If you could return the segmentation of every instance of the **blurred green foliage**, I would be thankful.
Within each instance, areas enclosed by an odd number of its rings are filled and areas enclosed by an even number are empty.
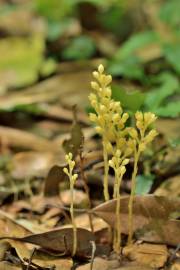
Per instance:
[[[146,0],[142,2],[137,0],[133,1],[119,0],[35,0],[31,1],[25,1],[23,5],[6,3],[0,7],[0,33],[5,31],[6,40],[0,39],[0,48],[2,56],[0,60],[0,79],[4,76],[6,70],[9,77],[9,73],[12,79],[12,83],[14,87],[24,86],[36,82],[40,75],[47,76],[56,70],[55,61],[80,61],[86,59],[99,58],[106,58],[107,69],[117,81],[113,88],[113,97],[121,102],[129,112],[133,112],[138,109],[145,110],[150,110],[162,117],[176,117],[180,115],[179,81],[180,69],[180,19],[179,15],[180,5],[180,0],[163,0],[159,2]],[[11,43],[12,33],[8,32],[10,27],[17,23],[16,18],[12,24],[14,14],[19,10],[23,10],[27,12],[31,18],[32,23],[26,22],[29,26],[38,24],[35,18],[42,21],[45,27],[43,31],[31,30],[27,33],[22,32],[21,36],[17,36],[12,51],[8,42]],[[101,45],[101,39],[108,40],[108,45],[112,48],[105,50],[112,53],[106,54]],[[124,87],[123,83],[133,85],[136,90],[126,91],[127,87]],[[13,75],[9,72],[10,68],[14,71]],[[7,52],[3,44],[6,41]],[[19,25],[14,29],[20,29]],[[8,22],[11,26],[6,26]],[[47,60],[47,56],[52,56]]]

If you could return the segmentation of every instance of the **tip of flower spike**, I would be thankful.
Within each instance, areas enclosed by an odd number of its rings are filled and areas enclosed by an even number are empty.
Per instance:
[[[103,73],[104,71],[104,67],[101,63],[98,67],[98,71],[99,73]]]

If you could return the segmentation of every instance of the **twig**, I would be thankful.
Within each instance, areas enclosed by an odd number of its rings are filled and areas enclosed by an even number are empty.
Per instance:
[[[95,256],[96,246],[95,242],[94,241],[90,241],[90,243],[92,246],[91,260],[90,263],[90,270],[93,270],[93,265]]]
[[[26,270],[29,270],[32,263],[32,260],[35,253],[36,252],[36,248],[35,247],[32,251],[32,252],[28,261],[28,266],[27,264]]]
[[[71,208],[67,207],[61,205],[55,204],[48,204],[45,206],[49,208],[54,207],[68,211],[70,211],[70,209]],[[90,212],[89,209],[81,209],[77,208],[73,210],[75,211],[73,212],[82,213]]]

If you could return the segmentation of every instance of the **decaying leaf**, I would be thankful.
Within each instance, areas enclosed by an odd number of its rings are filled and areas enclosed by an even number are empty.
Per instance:
[[[137,229],[141,229],[146,231],[144,226],[149,224],[148,229],[151,230],[151,224],[155,224],[159,221],[161,222],[161,226],[165,226],[168,219],[175,215],[177,216],[179,212],[180,206],[180,200],[176,199],[169,199],[165,197],[161,196],[148,195],[146,196],[136,196],[134,199],[133,212],[134,216],[133,225],[133,229],[134,233]],[[113,227],[115,226],[116,222],[115,223],[116,218],[115,216],[116,200],[112,200],[102,204],[93,209],[92,212],[105,220],[109,224]],[[122,233],[128,234],[128,208],[129,196],[121,197],[121,225]],[[178,239],[176,236],[178,232],[180,236],[180,225],[179,228],[176,224],[176,232],[174,236],[173,240],[168,238],[169,234],[168,233],[166,239],[159,237],[162,244],[164,240],[166,243],[170,243],[174,245],[178,244]],[[157,228],[153,225],[152,230],[159,236],[160,231],[155,229]],[[151,239],[152,243],[155,240]],[[168,231],[169,230],[167,226]]]
[[[160,220],[156,219],[158,220],[154,220],[147,225],[146,225],[142,228],[138,230],[135,233],[138,238],[143,240],[146,241],[156,243],[165,243],[169,245],[176,246],[180,243],[180,221],[178,220]]]
[[[169,197],[167,196],[176,197],[180,197],[180,175],[176,175],[176,176],[170,178],[166,180],[155,190],[154,194],[158,196],[164,196]]]
[[[149,267],[156,268],[163,267],[168,257],[168,251],[166,246],[164,245],[158,245],[143,243],[145,244],[139,244],[141,245],[136,244],[128,246],[126,246],[123,250],[123,254],[131,260],[136,261],[138,265],[151,266]]]
[[[20,270],[23,269],[19,266],[20,267],[16,266],[15,265],[5,261],[1,261],[3,262],[0,262],[0,269],[7,270]]]
[[[23,237],[1,237],[0,240],[4,239],[8,239],[17,241],[25,243],[29,243],[40,246],[53,254],[53,253],[60,256],[63,255],[70,255],[72,254],[73,244],[73,231],[72,227],[66,227],[54,230],[53,230],[43,233],[38,234],[34,234]],[[81,228],[77,228],[77,240],[78,238],[76,256],[85,258],[91,256],[91,250],[92,248],[91,241],[94,241],[94,235],[89,231],[85,229]]]
[[[6,143],[14,148],[29,149],[37,151],[57,151],[57,146],[56,144],[45,139],[25,131],[20,130],[8,127],[2,126],[0,126],[0,137],[1,139],[6,138]]]
[[[12,177],[16,179],[26,179],[33,176],[41,177],[44,176],[48,169],[53,164],[54,160],[54,156],[51,152],[47,152],[41,153],[43,152],[36,152],[31,151],[27,152],[21,152],[13,156],[13,157],[10,163]]]
[[[44,193],[45,196],[50,196],[59,195],[59,186],[60,182],[67,180],[67,177],[63,170],[64,166],[60,166],[54,165],[50,170],[45,180]]]
[[[66,153],[68,154],[70,152],[72,153],[74,157],[77,155],[83,142],[83,135],[82,131],[81,126],[78,122],[77,120],[76,107],[74,107],[73,110],[74,115],[74,119],[71,131],[71,138],[67,140],[64,140],[63,145],[63,147]]]

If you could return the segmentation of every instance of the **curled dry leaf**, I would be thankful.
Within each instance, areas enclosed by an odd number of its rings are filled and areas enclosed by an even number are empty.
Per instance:
[[[23,237],[1,237],[0,240],[3,239],[9,239],[25,243],[30,243],[36,245],[37,245],[48,251],[52,254],[55,254],[60,256],[63,255],[70,255],[72,254],[73,246],[73,231],[72,227],[66,227],[54,230],[53,230],[43,233],[38,234],[34,234]],[[89,231],[85,229],[81,228],[77,228],[77,240],[78,238],[76,256],[86,258],[91,256],[91,250],[92,248],[91,241],[94,241],[94,235]]]
[[[126,246],[123,250],[123,254],[131,260],[136,261],[138,265],[151,266],[149,267],[156,268],[163,267],[167,260],[168,256],[168,251],[166,246],[164,245],[158,245],[143,243],[145,244],[139,244],[141,245],[136,244],[128,246]]]
[[[12,159],[10,164],[12,168],[11,173],[12,177],[16,179],[24,179],[28,177],[28,178],[34,176],[40,177],[45,176],[45,174],[50,167],[53,163],[54,159],[53,153],[47,152],[41,153],[43,152],[36,152],[31,151],[27,152],[21,152],[15,155]]]
[[[52,196],[59,195],[59,186],[60,182],[66,181],[67,180],[67,176],[64,172],[63,170],[64,166],[62,166],[54,165],[50,170],[45,180],[44,191],[44,195],[47,196]]]
[[[14,148],[28,149],[38,151],[52,151],[57,152],[57,146],[56,144],[45,139],[28,132],[20,130],[13,128],[8,127],[0,126],[0,135],[1,139],[4,139],[5,138],[8,145]]]
[[[178,175],[177,175],[166,180],[156,189],[154,194],[160,196],[167,196],[180,197],[180,174]]]
[[[171,226],[172,222],[167,223],[168,219],[169,219],[175,215],[177,216],[179,212],[180,206],[180,200],[176,199],[169,199],[165,197],[161,196],[148,195],[146,196],[136,196],[134,199],[133,212],[134,216],[133,227],[133,232],[137,231],[137,229],[142,229],[141,233],[144,232],[151,231],[151,224],[153,225],[152,229],[155,235],[156,233],[161,243],[168,243],[173,245],[177,245],[180,241],[177,236],[177,232],[180,238],[180,226],[178,226],[179,223],[173,226],[177,229],[172,240],[172,235],[166,233],[166,238],[161,237],[159,225],[156,230],[156,226],[153,224],[157,224],[157,222],[161,222],[161,226],[164,227],[164,230],[169,231],[169,227]],[[112,200],[102,204],[93,209],[92,210],[92,214],[93,213],[105,220],[110,226],[114,227],[116,223],[115,208],[116,210],[116,200]],[[128,208],[129,196],[121,197],[121,209],[120,213],[121,217],[121,225],[122,233],[128,234]],[[152,240],[149,236],[149,241],[155,242],[152,237]],[[143,226],[148,225],[147,229]],[[173,222],[178,222],[177,220]]]
[[[149,223],[150,224],[144,226],[140,229],[135,232],[137,233],[135,233],[138,238],[145,241],[156,243],[165,243],[173,246],[177,246],[180,242],[180,221],[178,220],[153,220],[153,221]]]
[[[73,110],[74,117],[73,124],[71,130],[71,135],[70,139],[66,140],[64,140],[63,145],[63,147],[66,153],[68,154],[70,152],[72,153],[74,157],[77,155],[83,142],[83,133],[80,125],[77,120],[77,115],[76,108],[74,105]]]

